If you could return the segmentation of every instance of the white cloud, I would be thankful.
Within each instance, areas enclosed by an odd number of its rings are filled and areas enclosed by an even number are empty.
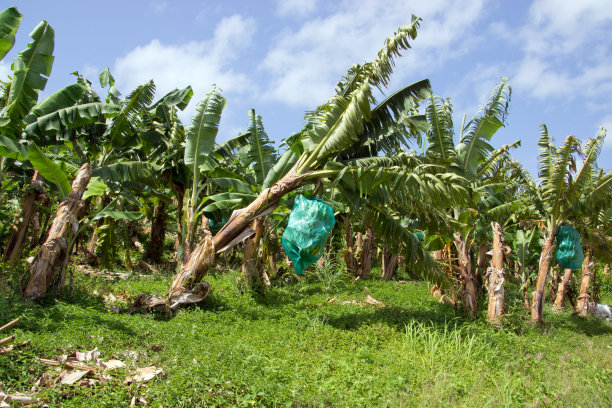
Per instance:
[[[153,10],[156,15],[162,15],[165,10],[166,10],[168,5],[167,1],[162,1],[158,0],[153,2],[152,6]]]
[[[383,44],[383,40],[393,34],[397,27],[408,24],[412,13],[424,18],[414,49],[407,51],[397,67],[396,79],[408,79],[419,80],[414,75],[439,66],[444,62],[466,52],[476,39],[470,29],[482,13],[484,0],[472,0],[458,5],[450,0],[434,0],[429,2],[396,0],[382,2],[360,1],[342,1],[334,13],[307,21],[296,29],[286,29],[266,56],[261,66],[270,76],[271,86],[265,94],[266,98],[302,107],[312,107],[332,95],[335,83],[350,65],[373,59]]]
[[[94,82],[92,83],[97,84],[99,75],[102,70],[98,67],[94,65],[90,64],[86,64],[79,69],[79,73],[85,76],[88,80]]]
[[[316,0],[277,0],[277,14],[283,17],[292,16],[302,17],[306,16],[310,14],[317,9],[318,5]]]
[[[553,54],[566,54],[571,53],[581,47],[584,43],[598,35],[608,37],[610,32],[600,31],[609,25],[612,18],[612,10],[609,0],[582,0],[578,1],[556,0],[535,0],[530,8],[529,13],[529,24],[526,29],[523,37],[526,42],[526,48],[528,52]]]
[[[245,74],[235,71],[231,66],[238,56],[238,51],[248,46],[255,30],[253,21],[237,15],[220,20],[215,30],[214,37],[206,41],[193,41],[181,44],[164,44],[156,38],[144,46],[137,47],[124,56],[116,60],[113,71],[118,83],[119,88],[126,92],[152,78],[157,86],[158,94],[180,87],[191,85],[196,93],[203,93],[209,90],[214,83],[226,92],[242,93],[253,88],[253,84]]]
[[[612,114],[605,116],[601,121],[601,126],[608,131],[605,139],[603,148],[606,149],[612,149]]]
[[[554,98],[571,98],[582,96],[598,99],[590,105],[594,109],[612,103],[610,91],[612,87],[612,40],[609,35],[612,25],[612,8],[607,0],[566,1],[562,0],[537,0],[530,6],[528,21],[519,31],[519,37],[523,42],[523,57],[512,82],[531,96],[539,99]]]
[[[9,78],[7,78],[11,73],[12,72],[9,64],[2,62],[0,62],[0,80],[6,81]]]

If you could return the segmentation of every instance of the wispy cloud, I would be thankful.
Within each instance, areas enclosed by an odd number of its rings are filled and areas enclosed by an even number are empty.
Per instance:
[[[607,133],[603,148],[606,149],[612,149],[612,114],[610,114],[601,119],[602,127],[607,130]]]
[[[167,1],[161,0],[157,0],[153,2],[152,7],[154,13],[158,15],[162,15],[167,8],[168,4]]]
[[[333,13],[306,21],[297,28],[287,28],[268,52],[261,66],[269,75],[270,85],[264,96],[270,100],[283,102],[294,106],[311,107],[319,103],[332,94],[335,83],[351,64],[372,59],[383,44],[383,39],[391,35],[397,27],[408,24],[412,13],[424,18],[424,22],[414,49],[407,52],[397,68],[397,77],[405,78],[436,66],[467,51],[474,40],[472,25],[482,14],[484,0],[472,0],[464,2],[457,8],[452,0],[437,0],[429,2],[411,1],[396,1],[375,2],[363,0],[359,1],[342,1]]]
[[[609,35],[612,25],[612,9],[608,0],[567,1],[559,0],[535,0],[530,8],[528,20],[518,34],[523,43],[523,58],[517,70],[513,83],[527,92],[533,97],[540,99],[552,98],[581,97],[585,96],[598,99],[590,108],[600,109],[604,100],[609,107],[612,102],[612,69],[612,39]]]
[[[317,9],[318,5],[316,0],[277,0],[277,14],[283,17],[304,17],[310,14]]]
[[[164,44],[156,38],[145,45],[137,47],[115,62],[113,72],[122,91],[127,92],[150,79],[154,79],[159,95],[175,88],[190,85],[194,88],[195,98],[201,98],[215,84],[226,93],[243,94],[252,92],[255,86],[251,78],[233,68],[233,64],[239,57],[239,52],[248,47],[255,30],[254,20],[238,15],[234,15],[223,19],[216,26],[213,38],[199,42],[195,41],[179,44]],[[194,108],[195,104],[190,104],[190,110]]]

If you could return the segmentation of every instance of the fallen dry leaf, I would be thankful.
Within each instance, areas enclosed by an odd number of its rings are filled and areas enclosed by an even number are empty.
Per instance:
[[[100,364],[104,367],[109,370],[112,370],[118,368],[125,367],[125,363],[119,360],[108,360],[110,361],[103,362]]]
[[[133,381],[141,382],[142,381],[148,381],[154,378],[159,375],[164,375],[163,370],[157,369],[154,365],[149,367],[139,368],[135,370],[137,374],[133,377]]]
[[[73,384],[78,381],[86,375],[90,371],[82,370],[76,370],[71,372],[67,372],[63,375],[64,376],[60,375],[61,379],[61,384],[64,385],[69,385]]]
[[[81,362],[92,361],[90,360],[95,360],[99,357],[100,353],[97,347],[92,350],[87,352],[76,352],[76,360]]]
[[[19,394],[8,395],[7,401],[15,402],[16,403],[22,405],[29,405],[34,403],[35,399],[29,395],[18,393]]]
[[[369,295],[368,295],[366,299],[366,303],[376,306],[380,306],[384,307],[385,305],[384,303],[375,299]]]

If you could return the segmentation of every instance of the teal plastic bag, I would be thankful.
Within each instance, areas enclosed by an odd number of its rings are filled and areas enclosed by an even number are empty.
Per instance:
[[[584,258],[584,254],[581,246],[581,242],[579,233],[569,225],[562,225],[559,229],[556,236],[557,244],[556,259],[559,265],[567,269],[581,269]]]
[[[282,244],[286,253],[293,263],[295,271],[298,275],[302,275],[305,269],[320,259],[324,252],[325,243],[335,223],[335,219],[332,207],[326,204],[320,199],[316,199],[310,200],[300,195],[295,200],[293,208],[290,214],[288,224],[282,236]]]

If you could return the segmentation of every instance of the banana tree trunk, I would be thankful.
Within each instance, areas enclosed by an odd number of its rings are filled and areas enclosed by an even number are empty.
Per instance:
[[[30,278],[24,290],[25,297],[35,301],[45,294],[57,277],[61,276],[62,270],[70,255],[70,244],[78,232],[80,213],[84,203],[81,198],[86,189],[91,176],[91,167],[87,162],[80,169],[73,183],[70,194],[59,205],[47,239],[40,248],[33,261],[30,270]]]
[[[487,274],[488,281],[487,286],[489,298],[488,305],[488,319],[490,322],[499,323],[503,311],[504,303],[504,282],[505,278],[504,259],[503,246],[504,248],[504,239],[500,225],[493,221],[491,224],[493,232],[493,248],[492,267],[488,269]]]
[[[93,266],[98,265],[99,261],[96,254],[96,248],[99,237],[97,230],[99,228],[104,224],[104,218],[99,218],[97,222],[87,247],[86,252],[86,257],[87,263]],[[101,198],[100,204],[102,209],[109,205],[111,201],[111,197],[106,194]]]
[[[558,291],[560,280],[560,266],[553,266],[552,269],[552,275],[550,281],[550,297],[551,299],[555,299]]]
[[[592,275],[591,269],[594,264],[592,260],[594,251],[591,246],[587,246],[585,251],[585,255],[582,268],[582,273],[581,282],[577,305],[577,310],[581,315],[586,316],[588,308],[588,304],[590,300],[589,290],[590,282]]]
[[[489,250],[489,243],[485,241],[480,244],[479,246],[477,262],[478,268],[478,274],[482,277],[486,276],[487,270],[487,266],[489,262],[488,252]]]
[[[365,236],[363,240],[363,249],[361,255],[361,262],[359,268],[359,275],[361,279],[369,279],[371,270],[372,263],[372,259],[374,254],[374,243],[375,238],[373,229],[370,225],[366,231]]]
[[[159,263],[163,254],[163,246],[165,237],[166,229],[165,227],[167,215],[166,208],[166,203],[161,199],[155,210],[155,214],[152,221],[150,244],[145,255],[146,258],[155,263]]]
[[[257,261],[257,250],[264,231],[264,216],[253,221],[253,225],[252,227],[256,234],[245,242],[244,257],[242,263],[242,274],[241,279],[252,289],[263,295],[265,290],[264,279],[260,268]]]
[[[208,269],[214,265],[215,255],[228,249],[245,239],[251,236],[246,229],[253,220],[274,210],[283,196],[303,185],[305,175],[295,175],[291,174],[285,176],[271,187],[262,191],[256,199],[247,207],[234,213],[230,219],[213,238],[208,235],[195,247],[188,262],[182,265],[180,271],[175,277],[169,291],[169,297],[176,300],[183,294],[190,293],[200,281]]]
[[[177,203],[177,234],[176,241],[177,261],[180,265],[186,263],[186,260],[184,256],[184,248],[183,217],[184,195],[185,191],[183,185],[174,183],[174,188],[176,193]]]
[[[556,310],[562,310],[564,307],[564,303],[566,291],[567,286],[571,278],[573,270],[571,269],[566,269],[563,277],[559,285],[556,295],[553,307]]]
[[[43,178],[36,170],[30,184],[30,190],[22,202],[22,219],[18,227],[14,228],[8,241],[4,256],[4,261],[8,261],[13,266],[19,259],[23,250],[24,245],[27,232],[29,227],[36,215],[38,211],[37,201],[41,200],[42,182]]]
[[[547,278],[550,268],[555,247],[554,239],[556,234],[557,228],[554,228],[547,232],[539,264],[538,277],[535,290],[532,294],[531,313],[531,320],[533,323],[540,324],[543,322],[542,313],[544,298],[544,292]]]
[[[470,246],[457,235],[456,235],[454,239],[455,244],[458,254],[459,268],[462,281],[463,303],[470,316],[477,312],[476,289],[475,280],[471,270],[471,263]]]
[[[387,249],[386,245],[383,246],[382,261],[382,265],[381,278],[384,280],[391,280],[392,277],[396,269],[397,269],[399,257],[397,255],[390,253]]]

